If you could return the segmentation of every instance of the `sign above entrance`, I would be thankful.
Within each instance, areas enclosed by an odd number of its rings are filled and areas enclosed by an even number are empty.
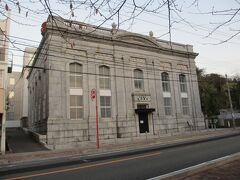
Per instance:
[[[135,95],[134,97],[134,101],[137,102],[150,102],[151,100],[151,96],[149,95]]]

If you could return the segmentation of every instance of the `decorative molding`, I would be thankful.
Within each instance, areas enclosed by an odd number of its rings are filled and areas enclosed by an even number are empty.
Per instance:
[[[159,43],[152,38],[149,37],[149,38],[142,35],[130,33],[122,33],[124,34],[117,35],[114,37],[116,40],[120,40],[126,42],[136,44],[145,45],[154,47],[158,47],[158,48],[160,47]]]

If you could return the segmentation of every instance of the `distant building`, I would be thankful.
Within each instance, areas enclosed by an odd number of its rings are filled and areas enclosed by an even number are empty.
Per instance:
[[[53,23],[50,17],[44,27],[43,37],[38,49],[28,78],[29,82],[29,109],[28,114],[31,130],[46,135],[46,144],[53,149],[76,147],[96,141],[95,99],[91,100],[91,91],[96,89],[97,93],[99,120],[99,131],[100,143],[113,143],[127,141],[136,138],[157,137],[162,135],[189,131],[193,129],[203,129],[205,125],[201,109],[196,71],[195,58],[198,54],[193,51],[193,46],[159,40],[154,37],[151,31],[148,36],[129,32],[117,29],[114,23],[112,29],[102,28],[95,29],[92,25],[66,20],[59,18]]]
[[[28,84],[27,77],[29,72],[29,68],[24,68],[22,72],[12,72],[12,73],[8,75],[7,86],[8,101],[7,118],[7,127],[28,127],[28,88],[27,90]],[[34,54],[36,50],[35,48],[25,48],[25,50],[23,60],[23,66],[29,65],[30,66],[34,57]]]
[[[221,127],[233,127],[233,116],[235,120],[235,125],[238,126],[240,126],[240,113],[236,111],[235,111],[233,115],[232,114],[231,110],[229,109],[221,109],[220,112],[221,113],[217,116],[219,123],[218,125]]]
[[[24,127],[28,127],[28,82],[27,77],[29,72],[29,68],[25,68],[23,72],[23,76],[19,83],[19,88],[21,88],[22,93],[21,97],[22,96],[21,108],[20,115],[21,125]],[[23,61],[23,65],[24,67],[28,65],[29,66],[31,66],[34,58],[34,53],[35,55],[36,48],[26,48],[25,51]]]
[[[6,137],[5,133],[6,121],[5,100],[6,96],[6,82],[8,63],[8,49],[9,45],[7,39],[6,41],[6,36],[10,35],[9,34],[10,25],[10,21],[8,17],[7,19],[1,20],[0,21],[0,127],[1,133],[0,131],[1,141],[1,153],[4,154],[5,152],[5,141]]]
[[[8,107],[6,112],[7,116],[6,117],[6,121],[7,125],[6,126],[7,128],[20,127],[20,112],[22,105],[21,106],[22,98],[22,90],[18,81],[19,81],[21,74],[21,72],[13,72],[9,74],[8,73],[7,82],[7,99]]]

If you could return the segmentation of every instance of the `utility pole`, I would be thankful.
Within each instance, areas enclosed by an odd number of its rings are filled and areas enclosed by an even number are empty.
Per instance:
[[[227,74],[225,74],[227,86],[228,92],[229,101],[231,112],[233,125],[234,129],[236,127],[235,122],[235,118],[233,109],[231,97],[229,85],[228,81]]]

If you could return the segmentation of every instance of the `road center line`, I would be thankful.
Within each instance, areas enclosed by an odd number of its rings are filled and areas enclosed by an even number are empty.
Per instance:
[[[43,176],[47,175],[60,173],[73,171],[87,168],[95,167],[105,165],[116,163],[132,160],[137,159],[149,157],[154,156],[161,154],[161,152],[156,152],[158,153],[154,153],[142,155],[126,158],[117,160],[95,164],[89,165],[78,167],[65,169],[59,170],[43,173],[34,174],[30,175],[16,177],[5,179],[8,180],[16,180],[30,178],[39,176]]]

